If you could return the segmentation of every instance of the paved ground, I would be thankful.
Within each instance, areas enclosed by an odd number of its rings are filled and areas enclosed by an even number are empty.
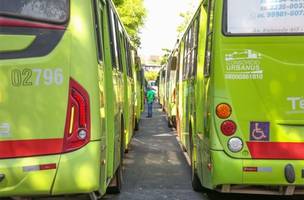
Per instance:
[[[146,114],[144,112],[140,125],[139,130],[132,141],[130,150],[128,154],[126,154],[124,164],[125,168],[124,173],[124,182],[122,191],[120,195],[108,197],[117,200],[165,200],[169,199],[182,200],[200,200],[204,197],[202,194],[194,192],[191,187],[190,169],[182,152],[179,147],[176,137],[175,132],[168,128],[166,119],[164,113],[160,112],[160,109],[155,108],[153,118],[145,118]]]

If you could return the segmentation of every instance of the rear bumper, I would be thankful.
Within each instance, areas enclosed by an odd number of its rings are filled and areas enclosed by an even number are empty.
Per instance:
[[[295,194],[304,194],[304,160],[272,160],[234,159],[230,157],[222,151],[211,151],[212,159],[212,181],[213,189],[217,189],[222,192],[245,193],[277,194],[283,195],[286,194],[286,190],[293,190],[288,192],[288,195]],[[287,181],[285,177],[285,168],[289,163],[293,166],[295,174],[295,180],[292,184]],[[287,186],[295,186],[295,188],[291,188]]]
[[[17,196],[44,196],[77,193],[86,193],[98,190],[100,173],[100,153],[99,142],[91,142],[81,149],[67,154],[46,156],[14,159],[9,159],[1,160],[0,170],[0,174],[4,174],[5,176],[4,180],[0,184],[0,197]],[[45,165],[47,164],[56,164],[56,169],[39,169],[39,165]]]

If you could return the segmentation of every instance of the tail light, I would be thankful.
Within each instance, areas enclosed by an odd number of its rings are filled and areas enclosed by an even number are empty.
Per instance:
[[[221,129],[222,133],[226,136],[231,136],[235,133],[237,128],[236,124],[232,121],[230,120],[226,120],[228,121],[224,121],[221,125]]]
[[[70,80],[67,114],[65,128],[64,138],[63,151],[68,152],[76,150],[81,148],[87,144],[90,140],[90,109],[89,96],[85,89],[78,83],[75,80],[71,79]]]
[[[234,137],[232,138],[230,138],[228,142],[228,147],[231,152],[236,153],[242,150],[243,148],[243,142],[240,138]]]
[[[216,113],[219,118],[223,119],[227,119],[229,116],[230,118],[230,116],[232,112],[231,106],[229,104],[223,103],[221,104],[219,104],[216,108]]]

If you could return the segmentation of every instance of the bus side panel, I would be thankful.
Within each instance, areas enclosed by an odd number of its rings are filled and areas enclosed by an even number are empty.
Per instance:
[[[1,165],[0,170],[2,174],[5,174],[5,178],[0,184],[0,196],[5,197],[15,195],[13,196],[40,195],[50,195],[52,186],[56,173],[56,169],[44,170],[39,170],[39,165],[44,164],[50,163],[54,164],[58,162],[60,156],[58,154],[54,156],[47,156],[31,158],[9,159],[1,160]]]
[[[100,190],[100,179],[99,181],[100,173],[100,156],[101,158],[100,149],[100,141],[97,142],[92,142],[82,149],[78,151],[71,153],[62,155],[60,159],[60,163],[59,168],[57,172],[52,192],[52,195],[70,194],[77,193],[88,193],[94,191]]]

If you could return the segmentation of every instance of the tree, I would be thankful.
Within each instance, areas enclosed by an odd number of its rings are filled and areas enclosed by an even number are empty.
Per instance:
[[[171,50],[166,48],[163,48],[163,50],[162,48],[163,54],[161,58],[160,65],[163,65],[167,63],[168,61],[169,55],[170,57]]]
[[[124,0],[113,0],[113,1],[116,7],[117,6],[121,6],[119,5],[123,4]]]
[[[187,27],[190,22],[192,16],[192,12],[191,11],[187,11],[183,13],[178,14],[181,15],[179,16],[183,18],[183,22],[177,27],[177,31],[180,37],[180,35],[185,31]]]
[[[152,71],[145,71],[144,75],[146,80],[149,81],[156,80],[158,75],[158,72]]]
[[[144,21],[146,16],[146,10],[143,3],[143,0],[114,0],[114,3],[116,6],[121,19],[129,35],[131,40],[137,48],[141,44],[139,35],[140,31],[140,28],[144,25]]]
[[[190,20],[191,20],[194,13],[193,13],[195,10],[197,6],[198,1],[194,0],[192,0],[191,2],[190,0],[189,7],[186,11],[179,14],[181,18],[182,17],[183,18],[183,22],[177,27],[177,31],[180,37],[182,33],[183,34],[190,22]]]

